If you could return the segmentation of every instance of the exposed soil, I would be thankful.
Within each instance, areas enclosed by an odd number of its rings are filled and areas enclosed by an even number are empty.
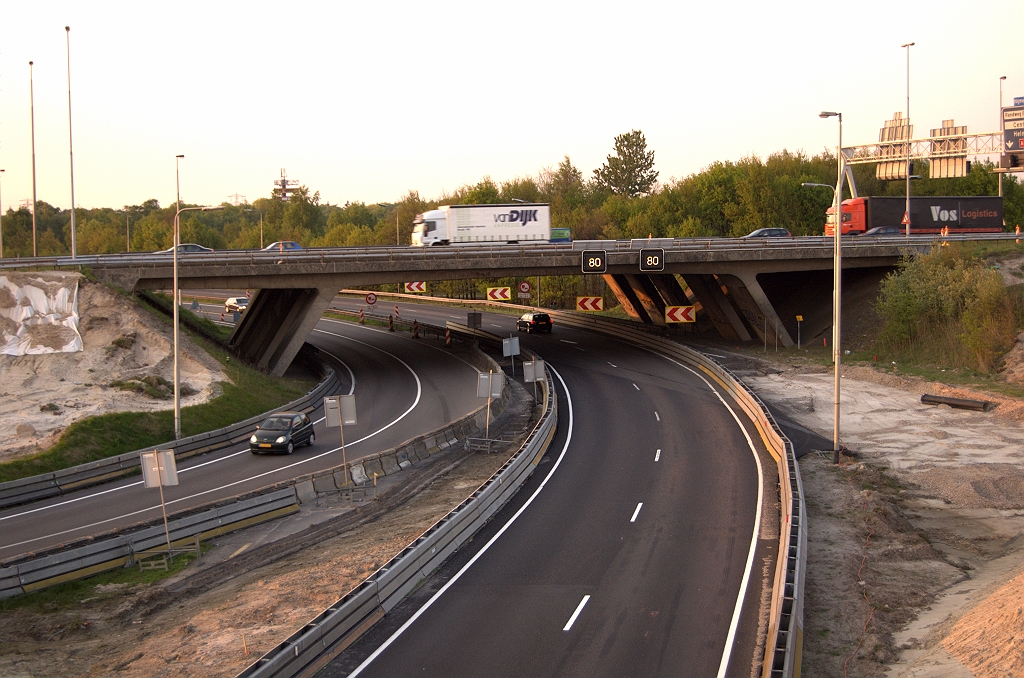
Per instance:
[[[167,325],[101,284],[93,283],[75,274],[59,274],[52,284],[58,286],[66,279],[77,279],[79,284],[78,310],[84,351],[18,356],[0,355],[0,462],[38,453],[54,444],[68,425],[83,418],[110,412],[166,410],[170,405],[158,390],[111,387],[114,382],[161,378],[169,382],[173,377],[173,341]],[[219,382],[228,381],[218,362],[182,334],[180,362],[184,406],[204,402],[220,394]],[[67,328],[41,325],[30,328],[35,333],[45,333],[44,343],[59,346],[67,342]],[[32,277],[52,275],[43,273]]]

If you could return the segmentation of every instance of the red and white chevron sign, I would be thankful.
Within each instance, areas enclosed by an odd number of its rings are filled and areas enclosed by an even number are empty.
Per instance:
[[[578,296],[576,299],[576,311],[590,312],[603,311],[603,297],[597,296]]]
[[[691,305],[687,306],[666,306],[665,311],[665,317],[666,323],[682,323],[695,322],[695,307]]]
[[[507,301],[511,300],[511,288],[506,286],[507,287],[491,287],[487,288],[487,299],[497,301]]]
[[[425,281],[418,281],[416,282],[408,282],[404,284],[405,293],[426,293],[426,285]]]

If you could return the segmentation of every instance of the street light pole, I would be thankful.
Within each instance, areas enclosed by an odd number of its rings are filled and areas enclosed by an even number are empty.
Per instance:
[[[906,72],[906,125],[907,135],[906,142],[907,156],[905,172],[906,176],[906,206],[905,215],[907,223],[906,226],[906,237],[910,238],[911,228],[910,205],[910,192],[911,172],[910,168],[911,148],[910,138],[911,136],[911,130],[909,110],[909,85],[910,47],[914,46],[916,42],[910,42],[900,46],[906,49],[906,61],[907,65]]]
[[[71,232],[71,256],[73,260],[76,256],[76,232],[75,209],[73,155],[72,126],[71,89],[70,58],[70,45],[69,40],[70,30],[70,26],[65,26],[66,34],[68,78],[69,130],[70,175],[71,197],[71,218],[70,222]]]
[[[189,207],[177,209],[174,221],[173,247],[172,251],[173,259],[173,287],[172,294],[173,316],[173,354],[174,428],[175,440],[181,439],[180,398],[179,332],[179,308],[178,283],[178,258],[180,214],[186,211],[217,211],[225,208],[218,206],[216,207]]]
[[[33,61],[29,61],[30,71],[30,105],[31,127],[32,165],[32,181],[33,185],[32,214],[32,231],[33,257],[37,257],[37,230],[36,207],[37,200],[36,189],[36,165],[35,148],[34,125],[34,104]]]
[[[1002,117],[1003,97],[1003,82],[1007,77],[1002,75],[999,79],[999,112],[1000,121],[999,126],[1001,130],[1003,127]],[[998,196],[1003,198],[1003,173],[998,173]]]

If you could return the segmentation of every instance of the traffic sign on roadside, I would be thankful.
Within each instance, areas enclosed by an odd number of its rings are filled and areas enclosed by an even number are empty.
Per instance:
[[[529,299],[531,296],[531,284],[527,281],[523,281],[518,284],[518,298],[523,299]]]
[[[607,269],[606,254],[605,250],[582,250],[582,273],[605,273]]]
[[[660,248],[646,248],[640,250],[640,271],[645,272],[659,272],[664,270],[664,249]]]
[[[696,321],[695,314],[695,307],[691,305],[686,306],[666,306],[665,313],[665,319],[666,323],[690,323]]]
[[[1024,151],[1024,106],[1015,106],[1002,108],[1003,146],[1003,152],[1007,153],[1020,151]]]
[[[578,296],[576,299],[576,311],[591,312],[603,311],[603,298],[599,296]]]
[[[426,293],[426,281],[417,281],[415,282],[408,282],[404,283],[404,288],[406,293]]]
[[[372,306],[377,302],[377,298],[375,294],[371,292],[366,294],[365,300],[366,304]]]
[[[506,286],[507,287],[491,287],[487,288],[487,299],[494,301],[507,301],[511,300],[511,288]]]

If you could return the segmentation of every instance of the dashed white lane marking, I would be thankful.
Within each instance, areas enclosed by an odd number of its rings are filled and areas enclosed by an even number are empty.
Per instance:
[[[655,461],[658,462],[660,459],[661,449],[657,449],[655,457]]]
[[[589,594],[584,596],[565,626],[563,627],[563,631],[569,631],[576,620],[591,597]]]
[[[640,502],[637,506],[630,520],[630,523],[634,523],[636,520],[644,503]]]
[[[572,344],[574,345],[578,343],[579,342],[563,339],[559,340],[563,343]]]
[[[610,362],[606,363],[609,364],[612,368],[617,368],[617,365],[614,364]]]
[[[660,421],[660,416],[658,412],[656,410],[655,413],[656,419],[659,423]]]
[[[639,387],[634,383],[632,384],[637,391],[640,391]]]

